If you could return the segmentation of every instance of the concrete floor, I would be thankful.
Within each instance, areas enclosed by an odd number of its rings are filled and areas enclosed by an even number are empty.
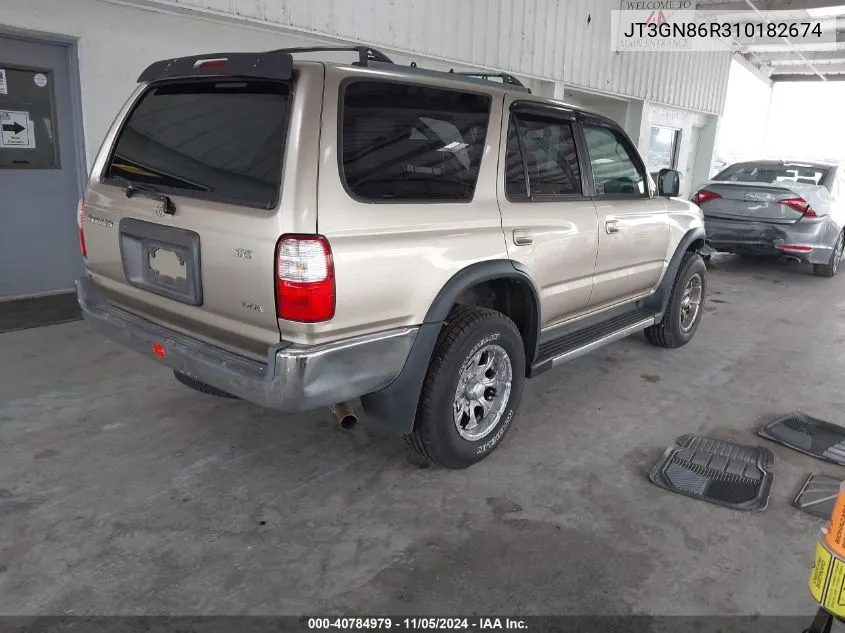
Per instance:
[[[403,441],[360,426],[352,434],[338,430],[327,411],[292,416],[196,394],[176,383],[168,371],[93,334],[82,322],[0,334],[0,614],[151,614],[280,614],[317,612],[591,614],[814,614],[806,585],[820,522],[790,507],[790,500],[809,472],[844,474],[841,469],[769,443],[777,458],[770,508],[758,515],[736,512],[666,492],[647,482],[647,471],[677,435],[692,431],[755,444],[754,426],[795,408],[835,422],[845,422],[845,394],[841,387],[845,333],[845,278],[819,279],[795,267],[722,257],[712,262],[708,310],[695,341],[681,350],[663,351],[633,337],[529,382],[514,429],[491,458],[462,473],[424,467],[409,457]]]

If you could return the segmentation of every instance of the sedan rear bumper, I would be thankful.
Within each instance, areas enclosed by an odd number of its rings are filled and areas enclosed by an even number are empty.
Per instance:
[[[762,222],[734,221],[705,216],[706,242],[715,250],[723,252],[794,257],[806,263],[817,264],[826,264],[830,261],[834,244],[838,233],[828,231],[827,222],[806,222],[800,221],[793,224],[775,224]]]
[[[353,399],[385,388],[398,376],[404,366],[418,331],[415,327],[396,329],[316,346],[305,346],[284,342],[269,348],[267,362],[261,362],[237,355],[137,316],[105,301],[95,282],[89,276],[77,280],[78,300],[85,320],[98,332],[117,342],[190,377],[243,399],[265,407],[289,411],[304,411]]]

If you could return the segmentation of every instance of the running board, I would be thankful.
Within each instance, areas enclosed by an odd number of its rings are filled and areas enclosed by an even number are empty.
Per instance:
[[[536,375],[559,365],[590,353],[599,348],[643,330],[655,324],[656,316],[643,310],[628,313],[579,331],[542,343],[538,351],[538,359],[531,368],[530,376]]]

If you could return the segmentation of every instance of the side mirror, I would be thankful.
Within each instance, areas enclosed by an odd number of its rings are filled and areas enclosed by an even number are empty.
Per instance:
[[[664,197],[675,197],[679,196],[681,175],[678,171],[664,168],[659,171],[657,180],[658,194]]]

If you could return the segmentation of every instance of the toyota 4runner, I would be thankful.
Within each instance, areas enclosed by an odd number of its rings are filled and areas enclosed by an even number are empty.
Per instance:
[[[295,61],[293,56],[320,48],[214,54],[157,61],[140,74],[139,85],[108,132],[79,206],[79,239],[88,274],[76,284],[84,318],[101,333],[171,368],[182,383],[206,393],[240,398],[271,408],[294,412],[332,405],[348,425],[355,420],[352,405],[404,436],[425,457],[448,468],[463,468],[491,454],[513,423],[525,379],[640,330],[655,345],[671,348],[687,344],[700,324],[706,287],[705,266],[698,252],[705,238],[700,208],[678,198],[678,172],[662,170],[656,188],[633,144],[619,125],[603,116],[533,95],[511,76],[473,76],[397,66],[376,49],[349,47],[358,57],[350,64]]]

